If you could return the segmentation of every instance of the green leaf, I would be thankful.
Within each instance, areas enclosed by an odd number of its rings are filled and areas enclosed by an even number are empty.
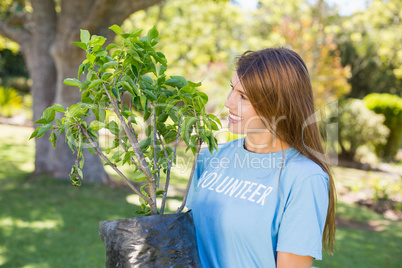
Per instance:
[[[144,114],[144,121],[148,120],[148,119],[151,114],[152,113],[148,110],[146,110]]]
[[[141,185],[140,190],[145,196],[150,197],[148,193],[145,191],[145,187],[146,187],[149,185],[147,184],[142,186]]]
[[[147,39],[148,43],[152,44],[150,43],[156,38],[158,38],[159,34],[159,33],[156,28],[155,26],[151,28],[147,34]]]
[[[197,83],[194,83],[190,81],[188,81],[188,84],[193,87],[199,87],[203,84],[201,82]]]
[[[88,143],[87,146],[89,147],[87,147],[90,153],[93,154],[97,154],[95,150],[92,145]]]
[[[135,119],[134,119],[136,116],[133,112],[129,110],[126,110],[120,113],[127,118],[129,117],[133,117],[130,119],[133,120],[133,118],[135,122]]]
[[[183,82],[177,79],[171,78],[172,79],[168,79],[165,83],[165,84],[174,88],[179,88],[179,89],[183,87],[186,84],[181,83]]]
[[[54,132],[53,130],[49,138],[49,141],[52,142],[53,146],[54,150],[55,149],[57,138],[57,136]]]
[[[134,91],[133,90],[133,89],[129,83],[125,81],[121,81],[119,82],[123,87],[124,88],[131,94],[135,96],[136,95]]]
[[[211,124],[211,129],[214,130],[219,130],[219,128],[215,122],[213,121],[208,122]]]
[[[146,148],[151,144],[151,138],[145,138],[147,139],[142,139],[139,143],[140,146],[143,151],[147,149]]]
[[[115,69],[118,63],[115,61],[110,61],[106,63],[102,66],[102,70],[105,70],[110,68],[111,69]]]
[[[182,86],[187,85],[187,81],[184,77],[180,76],[171,76],[172,79],[176,79],[180,81],[180,82],[184,85]]]
[[[123,31],[122,31],[121,27],[115,24],[109,27],[109,29],[110,29],[116,33],[117,34],[121,36],[123,35]]]
[[[201,97],[203,101],[204,106],[208,101],[208,96],[203,92],[197,92],[197,95]]]
[[[212,114],[208,114],[207,116],[211,119],[215,121],[222,127],[222,125],[219,119],[216,115]]]
[[[105,128],[109,129],[111,133],[117,136],[118,136],[120,132],[118,124],[114,121],[112,121],[108,123],[105,127]]]
[[[162,65],[160,65],[159,70],[159,72],[158,72],[160,76],[164,74],[166,72],[167,68],[166,66]]]
[[[140,95],[140,99],[142,108],[145,110],[146,108],[147,103],[147,99],[144,95]]]
[[[64,113],[65,111],[64,107],[62,105],[58,104],[54,104],[51,108],[55,111]]]
[[[133,151],[129,151],[127,152],[126,152],[123,158],[123,165],[128,162],[129,162],[131,157],[134,153]]]
[[[89,43],[92,45],[94,45],[93,51],[95,52],[101,50],[103,44],[105,43],[106,39],[106,38],[102,36],[92,35],[92,36]]]
[[[183,123],[185,123],[183,131],[187,130],[192,126],[194,125],[197,120],[197,118],[193,117],[188,117],[188,119],[187,117]]]
[[[80,38],[81,42],[85,43],[86,45],[90,40],[90,34],[88,30],[85,30],[81,29],[80,32]]]
[[[117,45],[112,43],[113,44],[109,44],[106,48],[105,50],[107,51],[114,48],[119,47]]]
[[[42,118],[36,121],[34,121],[34,123],[39,124],[45,124],[49,123],[46,119]]]
[[[95,61],[96,60],[96,56],[95,56],[91,54],[87,54],[86,57],[90,63],[91,61],[92,65]]]
[[[98,131],[106,126],[106,124],[102,122],[95,120],[91,122],[89,127],[95,131]]]
[[[45,109],[43,113],[42,118],[44,118],[47,122],[48,123],[52,122],[55,118],[55,115],[56,113],[54,109],[51,108],[53,107],[49,107]]]
[[[40,127],[38,133],[36,137],[39,138],[43,136],[53,125],[51,124],[47,124],[47,125]]]
[[[138,52],[133,49],[128,49],[128,52],[132,57],[134,59],[140,63],[144,64],[143,63],[143,61],[141,60],[139,55]]]
[[[79,117],[85,115],[88,109],[88,108],[85,107],[87,106],[81,103],[77,103],[68,108],[68,114],[73,117]]]
[[[146,179],[146,175],[143,173],[141,173],[137,175],[132,179],[135,181],[142,181]],[[141,197],[140,200],[143,200]]]
[[[71,43],[81,48],[86,51],[87,49],[87,45],[85,43],[81,42],[73,42]]]
[[[105,121],[106,117],[106,110],[102,109],[99,109],[93,108],[92,111],[95,116],[97,121],[101,121],[101,122]]]
[[[145,134],[148,138],[151,134],[153,129],[153,126],[152,125],[148,125],[146,129],[145,130]]]
[[[112,93],[118,101],[119,99],[120,101],[120,96],[117,91],[115,87],[112,88]]]
[[[106,81],[114,74],[107,72],[103,74],[101,78],[103,81]]]
[[[169,115],[167,114],[163,114],[158,117],[158,122],[165,122],[167,119]]]
[[[153,80],[152,78],[146,75],[142,75],[140,78],[141,80],[146,82],[151,85],[152,85],[154,81]]]
[[[157,197],[158,196],[162,195],[165,191],[166,190],[157,190],[156,193]]]
[[[68,78],[63,81],[66,85],[79,87],[81,86],[81,82],[77,79],[73,78]]]
[[[148,100],[154,101],[158,98],[150,91],[146,89],[143,89],[144,94],[148,96],[147,97],[150,99]]]
[[[88,70],[89,65],[88,63],[84,63],[79,66],[78,75],[77,74],[78,80],[84,71],[85,72],[87,70]]]
[[[35,137],[36,137],[39,131],[39,126],[31,135],[29,139],[30,140]]]
[[[141,29],[132,29],[134,30],[130,31],[129,36],[131,38],[136,38],[141,34],[143,30]]]
[[[97,86],[105,82],[106,81],[104,81],[101,79],[97,79],[93,81],[88,85],[88,88],[92,88]]]

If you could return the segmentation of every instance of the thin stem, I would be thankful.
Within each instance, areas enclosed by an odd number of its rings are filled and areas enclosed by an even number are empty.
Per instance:
[[[128,185],[131,189],[148,203],[149,203],[151,207],[154,205],[153,201],[149,198],[141,193],[125,176],[103,153],[97,146],[89,136],[86,130],[79,124],[78,123],[78,127],[80,130],[97,153],[103,160],[110,164],[110,165],[116,172],[121,178],[123,178]]]
[[[201,149],[202,139],[200,138],[198,138],[198,144],[196,152],[194,159],[192,168],[190,176],[185,192],[181,206],[177,209],[176,213],[180,213],[184,208],[187,200],[188,193],[190,188],[194,173],[200,150]]]
[[[146,161],[143,153],[139,145],[139,143],[136,137],[136,135],[135,131],[132,127],[131,124],[127,125],[124,118],[121,114],[116,101],[112,97],[108,91],[104,83],[102,85],[109,99],[112,103],[114,107],[114,111],[118,117],[122,124],[124,130],[131,144],[134,149],[134,152],[138,161],[139,161],[141,167],[141,171],[146,175],[147,179],[150,183],[154,182],[153,178]],[[100,80],[98,73],[97,75]]]
[[[157,189],[159,186],[160,174],[160,170],[157,166],[157,136],[156,121],[156,117],[155,106],[154,108],[153,125],[154,130],[153,131],[153,139],[154,157],[154,169],[158,168],[158,174],[155,174],[156,186]]]
[[[181,119],[180,117],[178,124],[178,128],[175,142],[175,146],[172,158],[168,163],[166,175],[165,190],[163,194],[161,209],[161,214],[165,213],[164,212],[166,201],[168,189],[170,181],[170,175],[171,167],[174,161],[176,154],[178,144],[180,136],[180,127]],[[168,155],[164,147],[163,146],[167,159],[168,157]]]

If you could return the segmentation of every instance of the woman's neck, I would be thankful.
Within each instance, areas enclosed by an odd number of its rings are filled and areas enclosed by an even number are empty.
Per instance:
[[[283,141],[279,139],[270,133],[248,133],[245,139],[244,145],[245,149],[251,152],[258,153],[272,153],[285,150],[291,147],[290,145]]]

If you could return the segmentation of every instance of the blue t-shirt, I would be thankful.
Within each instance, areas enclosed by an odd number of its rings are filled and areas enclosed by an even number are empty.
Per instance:
[[[322,241],[322,235],[327,214],[329,185],[328,176],[317,164],[310,160],[293,148],[278,152],[265,154],[253,153],[243,149],[244,138],[218,146],[220,150],[212,155],[205,148],[200,153],[189,194],[187,204],[188,209],[192,209],[202,267],[231,267],[276,267],[276,261],[277,251],[287,252],[295,254],[312,256],[316,259],[321,259]],[[280,180],[279,175],[283,160],[285,159]]]

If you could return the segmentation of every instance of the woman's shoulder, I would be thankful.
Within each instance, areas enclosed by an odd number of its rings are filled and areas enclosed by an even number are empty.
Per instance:
[[[298,153],[288,161],[287,160],[284,171],[286,179],[287,177],[288,183],[295,184],[303,183],[306,179],[316,179],[321,180],[325,182],[328,182],[329,177],[327,173],[317,163],[300,153]]]

